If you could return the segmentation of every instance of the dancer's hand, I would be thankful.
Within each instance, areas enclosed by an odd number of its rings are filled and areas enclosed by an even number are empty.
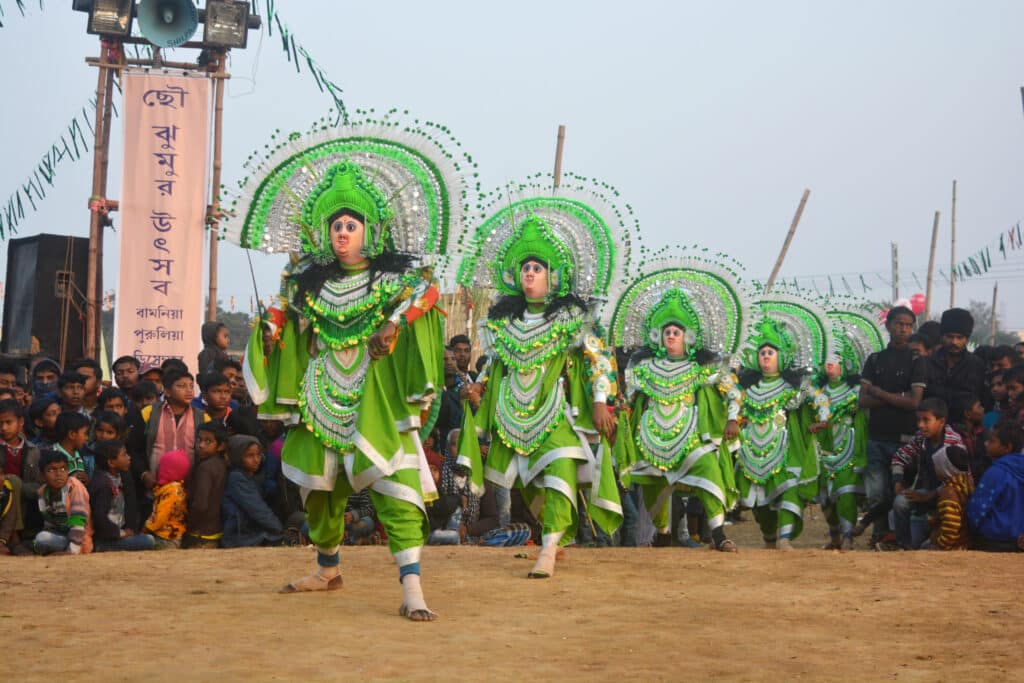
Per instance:
[[[816,434],[826,429],[829,424],[826,422],[819,422],[809,425],[809,432],[812,434]]]
[[[606,403],[602,402],[595,402],[593,408],[593,420],[596,430],[610,440],[613,439],[616,428],[615,418],[613,416]]]
[[[397,332],[397,327],[392,321],[385,321],[381,326],[370,338],[368,342],[368,348],[371,358],[375,360],[389,354]]]
[[[739,437],[739,431],[738,422],[735,420],[729,420],[726,425],[724,430],[723,437],[725,441],[732,441]]]
[[[474,409],[478,409],[482,398],[483,386],[480,382],[475,382],[463,386],[460,392],[460,398],[467,400],[471,403]]]

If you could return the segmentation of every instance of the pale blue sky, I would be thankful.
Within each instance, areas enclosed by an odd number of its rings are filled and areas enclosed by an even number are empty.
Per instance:
[[[924,277],[933,212],[942,211],[938,263],[948,272],[951,181],[959,180],[958,252],[973,252],[1024,216],[1021,193],[1024,123],[1019,86],[1024,85],[1024,2],[679,2],[355,3],[319,0],[278,0],[277,8],[298,39],[344,89],[349,108],[396,106],[447,124],[477,161],[485,190],[551,166],[557,125],[568,125],[564,168],[613,183],[637,212],[647,245],[696,242],[737,256],[754,279],[767,276],[804,187],[812,188],[810,201],[781,275],[809,284],[806,276],[865,271],[875,299],[889,296],[874,271],[888,273],[890,240],[900,244],[904,296],[920,291],[909,273]],[[96,76],[83,57],[97,54],[97,40],[85,34],[85,15],[70,11],[70,2],[47,2],[42,12],[29,0],[27,17],[20,17],[12,0],[0,0],[6,15],[0,34],[0,62],[6,64],[0,110],[0,199],[3,203],[95,88]],[[225,182],[241,177],[241,161],[276,129],[303,129],[331,105],[304,69],[300,76],[285,59],[278,36],[250,35],[249,49],[233,53],[225,114]],[[50,231],[87,236],[91,162],[61,166],[41,210],[28,216],[18,236]],[[1024,302],[1012,300],[1024,278],[1024,251],[1004,263],[993,253],[1000,284],[1000,312],[1009,328],[1024,329]],[[221,300],[234,295],[246,310],[251,289],[243,252],[229,245],[221,250]],[[282,257],[257,259],[262,295],[275,291]],[[991,297],[993,275],[958,286],[958,303]],[[121,128],[115,123],[109,195],[118,198]],[[114,287],[117,267],[116,238],[109,232],[105,286]],[[948,304],[949,286],[937,276],[935,309]]]

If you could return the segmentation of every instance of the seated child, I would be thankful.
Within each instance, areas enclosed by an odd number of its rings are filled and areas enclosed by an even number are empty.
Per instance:
[[[56,431],[56,420],[61,412],[59,402],[51,396],[35,399],[29,407],[29,416],[32,429],[31,443],[41,450],[50,448],[57,442]]]
[[[345,532],[344,543],[348,545],[369,545],[376,528],[376,514],[367,488],[363,490],[350,496],[347,501],[344,517]]]
[[[18,537],[15,526],[18,507],[20,501],[9,479],[5,477],[6,460],[4,454],[0,451],[0,555],[8,555],[18,542]]]
[[[224,493],[223,505],[224,531],[220,544],[225,548],[248,547],[280,544],[283,540],[283,527],[280,521],[262,498],[254,476],[259,469],[262,459],[262,450],[257,437],[240,434],[229,437],[228,446],[232,468],[229,473]]]
[[[43,530],[38,533],[32,543],[36,553],[46,555],[65,551],[71,554],[85,554],[92,551],[92,533],[89,495],[83,483],[69,474],[69,464],[66,454],[56,449],[43,452],[40,457],[40,468],[44,483],[39,492],[39,508],[43,518]]]
[[[184,483],[190,473],[191,465],[185,453],[179,450],[168,453],[162,458],[158,469],[157,486],[154,492],[153,512],[145,524],[145,529],[156,538],[156,546],[160,549],[172,549],[180,547],[182,538],[185,534],[188,514],[187,497]]]
[[[55,430],[57,441],[53,446],[54,450],[64,455],[68,463],[70,475],[80,480],[83,484],[87,485],[92,475],[95,464],[93,458],[82,451],[88,441],[91,421],[89,417],[79,412],[61,412],[57,417]]]
[[[963,439],[967,453],[969,469],[973,477],[978,480],[990,463],[984,454],[984,409],[980,400],[972,397],[965,398],[961,397],[953,401],[951,407],[952,413],[949,421],[954,429]]]
[[[969,498],[973,494],[975,486],[969,467],[969,459],[966,450],[955,447],[948,447],[937,451],[933,457],[933,464],[937,475],[942,483],[937,499],[937,513],[931,537],[931,545],[933,549],[944,550],[966,550],[970,545],[970,538],[966,516],[966,511]]]
[[[977,549],[996,551],[1014,551],[1023,549],[1020,544],[1024,538],[1024,456],[1021,452],[1024,447],[1024,434],[1018,421],[1004,418],[990,430],[985,442],[987,454],[992,463],[979,482],[967,505],[967,518]]]
[[[217,548],[222,534],[222,502],[228,467],[226,455],[228,435],[226,429],[217,422],[208,422],[197,427],[195,451],[197,462],[186,488],[188,513],[186,536],[183,540],[183,547]]]
[[[89,486],[89,496],[93,525],[94,548],[96,552],[150,550],[154,548],[154,538],[147,534],[135,534],[133,529],[128,525],[126,511],[127,506],[123,478],[130,468],[131,461],[123,442],[117,439],[99,441],[95,446],[96,470]]]
[[[891,464],[895,496],[893,507],[897,543],[905,549],[919,549],[927,539],[927,516],[935,510],[939,481],[934,468],[933,457],[936,453],[951,446],[965,448],[962,439],[947,423],[948,409],[944,401],[935,397],[922,400],[917,410],[917,422],[918,430],[911,441],[894,453]]]

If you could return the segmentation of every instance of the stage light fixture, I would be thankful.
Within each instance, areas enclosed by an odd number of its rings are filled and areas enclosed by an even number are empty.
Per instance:
[[[89,13],[89,18],[87,26],[87,33],[97,35],[124,37],[130,36],[132,26],[133,8],[133,0],[94,0],[90,3],[77,3],[74,7],[77,11],[84,6]]]
[[[224,48],[245,48],[247,43],[250,3],[245,0],[210,0],[206,3],[203,42],[204,46]]]

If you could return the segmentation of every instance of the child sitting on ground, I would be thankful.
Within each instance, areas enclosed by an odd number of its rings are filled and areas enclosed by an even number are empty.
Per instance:
[[[87,485],[93,473],[95,465],[93,458],[82,451],[89,438],[90,420],[88,416],[78,412],[61,412],[56,421],[56,431],[57,443],[53,445],[54,450],[64,455],[68,463],[70,475],[79,479],[83,484]]]
[[[927,539],[927,515],[934,512],[940,482],[933,465],[933,456],[944,449],[954,446],[964,449],[963,439],[947,424],[948,408],[944,401],[935,397],[922,400],[917,410],[917,422],[918,430],[910,442],[894,453],[891,464],[895,496],[893,510],[898,544],[905,549],[919,549]]]
[[[969,470],[977,482],[989,463],[984,453],[984,409],[980,400],[972,397],[962,397],[953,401],[951,408],[952,412],[950,422],[955,431],[960,435],[964,442],[967,453]]]
[[[262,450],[257,437],[239,434],[229,438],[228,445],[232,468],[228,475],[223,502],[224,533],[221,542],[222,547],[229,548],[279,545],[283,539],[283,526],[263,499],[254,477],[262,462]]]
[[[1018,421],[1004,418],[989,431],[985,442],[987,455],[993,462],[979,482],[967,505],[967,517],[977,550],[1012,551],[1024,550],[1024,456],[1021,452],[1024,447],[1024,434]]]
[[[94,548],[96,552],[150,550],[154,548],[154,538],[147,534],[135,534],[128,522],[127,505],[123,479],[130,469],[131,461],[123,442],[117,439],[99,441],[95,445],[96,470],[89,486],[89,495],[93,524]]]
[[[948,447],[937,451],[933,457],[933,465],[942,485],[938,493],[936,508],[937,512],[931,538],[932,549],[945,550],[966,550],[970,545],[970,538],[966,516],[968,500],[974,491],[975,485],[969,469],[968,453],[963,449],[955,447]]]
[[[36,535],[32,546],[37,554],[46,555],[66,551],[72,554],[85,554],[92,551],[92,532],[89,496],[84,484],[76,478],[70,475],[68,459],[64,452],[57,450],[48,450],[41,454],[40,467],[44,483],[39,492],[39,507],[44,523],[43,530]]]
[[[182,538],[185,533],[188,513],[186,492],[184,483],[191,468],[190,463],[184,451],[178,450],[165,454],[160,463],[157,480],[157,487],[154,491],[153,511],[145,525],[145,530],[155,537],[157,548],[162,549],[180,548]]]
[[[187,532],[182,547],[217,548],[222,534],[222,503],[228,468],[226,455],[228,435],[226,429],[217,422],[209,422],[197,427],[195,453],[198,461],[187,484],[187,505],[188,509]]]

